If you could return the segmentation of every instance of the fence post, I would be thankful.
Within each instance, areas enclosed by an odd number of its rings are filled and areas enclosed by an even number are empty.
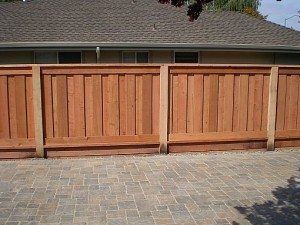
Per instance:
[[[36,156],[40,158],[44,158],[45,156],[44,148],[43,133],[43,120],[42,111],[41,84],[41,77],[40,66],[36,65],[32,67],[33,83],[33,101],[34,113],[35,133],[36,152]]]
[[[160,69],[160,145],[159,150],[161,154],[167,154],[168,152],[168,148],[167,144],[168,140],[168,118],[169,92],[169,67],[166,65],[162,65]]]
[[[267,126],[268,132],[267,151],[273,151],[275,148],[275,138],[276,120],[277,100],[278,77],[278,75],[279,67],[272,67],[271,70],[270,78],[269,93],[268,112],[268,122]]]

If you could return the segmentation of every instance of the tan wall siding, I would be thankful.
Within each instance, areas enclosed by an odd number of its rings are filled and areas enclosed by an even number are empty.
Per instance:
[[[152,63],[172,63],[173,59],[173,52],[171,51],[151,51],[150,54],[150,58],[149,62]]]
[[[223,63],[231,63],[236,64],[234,63],[249,64],[273,64],[274,62],[274,57],[273,53],[265,53],[245,52],[201,52],[201,63],[218,63],[222,64]]]
[[[33,52],[0,52],[0,64],[29,64],[34,63],[34,59]]]
[[[286,53],[276,53],[275,58],[275,63],[278,64],[293,64],[300,65],[300,54]]]
[[[119,51],[101,51],[100,54],[100,63],[120,63],[122,62],[121,57],[121,52]]]
[[[96,63],[96,51],[82,51],[82,63]]]

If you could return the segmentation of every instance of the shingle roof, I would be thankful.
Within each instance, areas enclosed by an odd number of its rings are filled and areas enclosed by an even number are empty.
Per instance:
[[[94,45],[101,46],[126,46],[165,47],[169,46],[187,47],[244,48],[293,50],[300,51],[300,33],[290,29],[237,12],[218,12],[204,11],[196,22],[189,22],[186,13],[186,8],[176,8],[172,6],[159,4],[156,0],[42,0],[34,0],[28,2],[0,3],[0,47],[15,46],[54,46],[58,44],[68,46],[77,45],[90,46]]]

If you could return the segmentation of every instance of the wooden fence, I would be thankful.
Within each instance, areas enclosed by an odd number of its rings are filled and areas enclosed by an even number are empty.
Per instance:
[[[200,151],[269,149],[300,146],[300,66],[242,65],[166,65],[148,64],[146,65],[34,65],[0,66],[0,158],[46,157],[119,154],[139,154]]]

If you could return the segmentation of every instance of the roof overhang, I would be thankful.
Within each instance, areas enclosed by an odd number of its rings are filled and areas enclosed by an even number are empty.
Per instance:
[[[36,50],[54,50],[59,49],[82,50],[94,50],[99,47],[103,50],[141,49],[173,50],[176,49],[193,49],[215,51],[249,51],[272,52],[279,52],[300,53],[300,46],[290,46],[278,45],[274,46],[270,45],[260,45],[238,44],[230,44],[214,43],[210,44],[204,43],[136,43],[132,42],[128,43],[124,42],[117,43],[93,42],[6,42],[4,43],[0,43],[0,51],[13,51]]]

